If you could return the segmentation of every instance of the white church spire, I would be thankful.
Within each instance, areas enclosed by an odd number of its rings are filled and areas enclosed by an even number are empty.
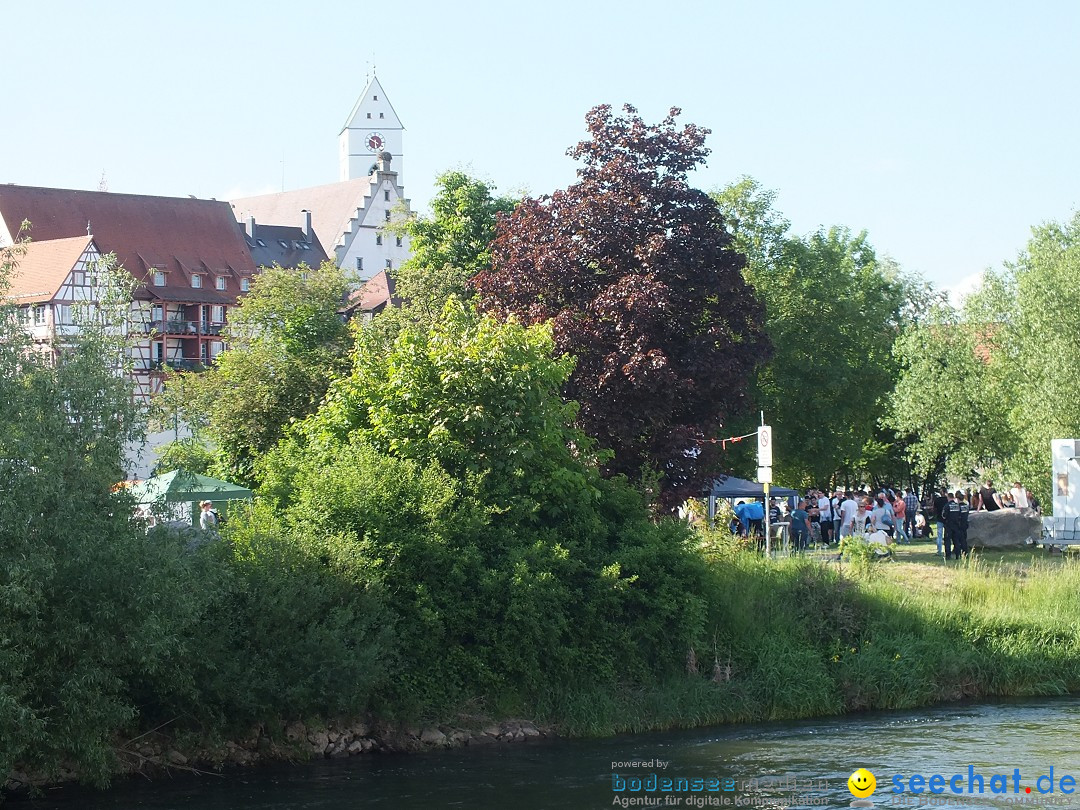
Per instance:
[[[357,101],[339,136],[339,148],[340,162],[339,181],[368,177],[372,173],[378,153],[385,151],[391,153],[393,166],[398,176],[398,186],[403,185],[403,159],[402,136],[404,129],[377,77],[373,76]]]

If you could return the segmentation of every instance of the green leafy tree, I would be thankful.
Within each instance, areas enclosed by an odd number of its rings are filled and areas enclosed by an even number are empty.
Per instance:
[[[436,193],[431,202],[432,215],[405,219],[395,226],[397,232],[408,235],[413,256],[395,271],[396,294],[409,302],[415,316],[432,321],[438,318],[446,301],[453,296],[467,299],[472,295],[466,284],[474,275],[491,265],[490,245],[494,238],[497,219],[500,214],[509,214],[517,204],[516,198],[494,195],[494,188],[459,171],[448,171],[436,177]]]
[[[998,276],[988,276],[982,296],[976,300],[984,308],[976,315],[986,323],[988,353],[995,372],[993,379],[1001,381],[1002,394],[997,401],[997,408],[1008,411],[1008,419],[1018,442],[1015,452],[1004,466],[1009,476],[1023,480],[1046,504],[1050,503],[1050,440],[1080,436],[1080,399],[1075,394],[1075,381],[1080,375],[1080,334],[1075,326],[1080,297],[1076,282],[1080,268],[1080,212],[1064,223],[1047,223],[1034,228],[1025,251]]]
[[[384,591],[393,613],[397,672],[381,694],[387,708],[403,713],[458,711],[465,700],[503,712],[536,708],[587,684],[640,681],[682,669],[687,648],[701,631],[703,611],[696,558],[688,552],[688,534],[674,523],[652,524],[639,496],[623,482],[601,478],[590,440],[574,425],[575,404],[563,402],[559,393],[574,365],[570,357],[555,358],[550,328],[482,317],[453,299],[433,326],[414,323],[403,329],[389,346],[365,333],[358,340],[352,374],[336,383],[321,407],[268,456],[265,492],[280,504],[289,526],[341,578]]]
[[[287,426],[315,410],[336,374],[345,369],[351,340],[348,328],[338,314],[348,283],[341,270],[327,263],[318,269],[267,267],[253,282],[251,291],[230,314],[226,336],[229,346],[219,357],[215,367],[201,373],[186,373],[170,379],[166,394],[158,401],[159,411],[169,415],[178,410],[205,435],[217,453],[214,471],[231,480],[255,485],[254,463],[280,440]]]
[[[926,485],[933,485],[943,476],[964,479],[1007,455],[1010,432],[1007,410],[1002,407],[984,343],[985,331],[982,324],[973,323],[951,307],[941,306],[934,310],[926,321],[910,325],[897,340],[894,350],[901,372],[885,421],[897,430],[913,437],[908,450],[916,472]]]
[[[829,484],[841,471],[857,467],[867,445],[881,444],[875,430],[898,373],[890,352],[908,307],[920,289],[889,261],[878,258],[866,235],[835,226],[800,238],[789,234],[789,224],[775,209],[775,192],[761,188],[752,178],[744,178],[713,194],[737,248],[749,258],[743,273],[764,305],[764,327],[775,349],[772,358],[757,371],[752,398],[773,426],[775,467],[778,479],[793,485]],[[754,429],[754,419],[731,423],[739,433]],[[740,462],[748,467],[752,460],[743,458]]]

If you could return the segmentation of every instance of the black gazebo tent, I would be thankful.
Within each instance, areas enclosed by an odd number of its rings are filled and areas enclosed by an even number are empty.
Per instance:
[[[730,500],[738,498],[764,499],[764,484],[750,481],[732,476],[721,476],[713,480],[711,488],[707,492],[709,521],[715,519],[717,499],[726,499]],[[778,486],[770,485],[769,497],[780,497],[785,498],[796,497],[800,494],[795,490]]]

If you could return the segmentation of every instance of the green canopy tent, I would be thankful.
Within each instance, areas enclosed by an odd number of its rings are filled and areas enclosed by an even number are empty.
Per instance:
[[[199,509],[197,504],[205,499],[224,506],[228,501],[252,499],[252,494],[250,490],[235,484],[182,470],[176,470],[169,473],[142,481],[132,486],[130,492],[136,502],[142,507],[162,512],[169,517],[190,520],[193,526],[198,526]],[[181,504],[185,505],[179,509],[175,508]]]

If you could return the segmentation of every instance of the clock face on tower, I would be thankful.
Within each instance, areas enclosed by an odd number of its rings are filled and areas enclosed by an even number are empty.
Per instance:
[[[374,152],[380,151],[385,145],[385,140],[382,134],[374,132],[368,135],[365,143],[369,151]]]

